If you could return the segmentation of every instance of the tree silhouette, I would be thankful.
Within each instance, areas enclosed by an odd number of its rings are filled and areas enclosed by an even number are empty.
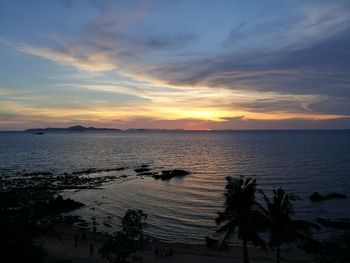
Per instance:
[[[240,178],[226,177],[227,182],[225,196],[224,211],[218,213],[218,217],[216,219],[216,223],[222,226],[216,231],[219,233],[224,233],[223,243],[228,241],[235,233],[238,238],[242,240],[243,248],[243,255],[244,263],[249,263],[249,259],[247,245],[248,241],[252,241],[254,245],[259,245],[264,247],[264,241],[260,238],[259,233],[264,229],[265,223],[261,205],[256,200],[256,180],[252,178]]]
[[[265,216],[268,221],[267,227],[270,236],[269,245],[271,248],[276,247],[277,258],[277,262],[280,263],[280,248],[281,244],[299,240],[306,240],[310,235],[311,231],[313,227],[317,227],[316,225],[304,220],[296,220],[292,218],[294,214],[294,208],[292,202],[293,201],[297,200],[297,197],[291,194],[286,194],[282,188],[273,191],[273,195],[271,200],[261,191],[260,191],[264,198],[266,205]]]
[[[43,262],[45,252],[42,246],[42,239],[49,237],[53,237],[54,233],[47,227],[38,224],[33,218],[30,211],[26,209],[16,209],[0,208],[0,245],[1,257],[5,259],[11,259],[11,262]]]
[[[122,230],[115,233],[105,242],[100,251],[100,254],[111,262],[114,263],[121,263],[128,262],[127,260],[130,255],[140,249],[143,249],[147,243],[148,239],[146,235],[144,234],[144,230],[147,226],[146,222],[147,216],[142,210],[135,210],[129,209],[126,213],[122,219]]]

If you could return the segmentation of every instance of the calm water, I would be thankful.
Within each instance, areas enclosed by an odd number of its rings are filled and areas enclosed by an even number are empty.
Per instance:
[[[101,230],[112,231],[102,223],[117,225],[119,220],[115,216],[123,215],[127,208],[142,208],[149,216],[150,232],[155,236],[166,241],[201,243],[204,236],[213,234],[215,230],[214,218],[222,206],[223,199],[222,195],[226,176],[255,175],[260,188],[267,191],[275,187],[281,186],[287,190],[296,194],[303,199],[296,204],[297,217],[312,218],[316,215],[328,218],[350,218],[350,202],[346,200],[335,200],[314,204],[309,201],[308,196],[316,190],[322,193],[339,192],[350,195],[350,131],[253,131],[249,132],[196,132],[162,133],[94,133],[48,134],[41,136],[23,133],[0,133],[0,174],[8,176],[18,173],[41,171],[50,171],[58,174],[92,168],[110,168],[123,166],[130,168],[125,171],[114,173],[131,175],[126,179],[118,180],[105,186],[105,190],[86,190],[67,192],[69,196],[87,203],[87,207],[75,212],[90,220],[92,216],[96,216]],[[186,169],[192,173],[188,177],[172,179],[168,182],[136,177],[132,170],[145,163],[158,170],[174,168]]]

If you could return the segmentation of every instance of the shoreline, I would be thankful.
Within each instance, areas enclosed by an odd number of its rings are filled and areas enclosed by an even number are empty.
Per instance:
[[[97,253],[109,235],[102,232],[94,232],[84,227],[91,227],[87,220],[82,218],[80,213],[70,213],[80,207],[95,211],[95,207],[99,206],[99,201],[106,201],[105,197],[113,188],[114,182],[122,181],[137,185],[139,181],[124,178],[149,178],[153,182],[161,182],[162,180],[151,179],[155,172],[162,175],[175,171],[181,175],[187,171],[178,169],[167,170],[163,167],[152,166],[147,164],[137,164],[139,166],[106,168],[94,168],[75,170],[57,176],[50,171],[34,172],[27,172],[12,178],[0,177],[3,183],[1,192],[5,204],[9,207],[22,207],[30,210],[36,215],[35,219],[42,223],[51,226],[62,239],[43,239],[43,246],[47,251],[46,262],[58,263],[69,262],[108,262]],[[158,241],[152,241],[145,250],[137,252],[134,256],[142,258],[143,262],[156,262],[160,261],[175,262],[242,262],[242,246],[235,244],[231,244],[229,250],[221,251],[208,248],[205,244],[194,244]],[[314,262],[312,254],[308,254],[291,245],[289,249],[283,250],[281,256],[282,262]],[[274,262],[276,258],[276,252],[270,250],[266,251],[258,248],[249,247],[250,262]],[[84,201],[68,195],[67,199],[62,198],[66,191],[80,194],[84,192],[90,192],[91,189],[103,189],[105,193],[100,196],[101,200],[93,196],[94,206]],[[322,195],[318,193],[322,200],[327,200],[334,195],[343,197],[344,195],[337,193],[333,193]],[[326,224],[335,227],[339,222],[324,220]],[[183,235],[177,235],[170,240],[175,240]],[[76,238],[78,245],[74,246]],[[90,255],[91,247],[92,243],[92,255]],[[83,228],[76,229],[79,225]],[[186,232],[192,237],[191,232]],[[159,251],[157,256],[155,250]]]
[[[43,240],[44,247],[47,252],[46,258],[46,262],[68,262],[77,263],[84,262],[89,263],[95,262],[100,263],[108,262],[99,255],[98,250],[109,235],[98,232],[85,231],[69,227],[55,227],[54,231],[59,235],[60,239],[56,238],[52,238]],[[231,246],[226,250],[220,251],[208,248],[206,245],[202,245],[179,243],[168,243],[160,241],[151,241],[145,250],[136,252],[135,256],[142,258],[143,262],[179,262],[183,263],[198,262],[243,262],[242,257],[242,246]],[[282,251],[282,262],[313,262],[313,257],[295,247]],[[271,262],[275,261],[275,251],[267,250],[267,251],[257,248],[252,247],[248,249],[251,262]],[[90,255],[91,243],[93,248],[92,255]],[[154,254],[157,247],[158,255]],[[74,245],[77,239],[77,246]]]

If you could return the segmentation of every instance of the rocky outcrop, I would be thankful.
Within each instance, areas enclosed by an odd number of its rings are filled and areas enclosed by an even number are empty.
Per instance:
[[[152,169],[144,167],[143,167],[139,168],[138,168],[134,170],[135,172],[139,174],[142,173],[148,172]]]
[[[50,172],[45,171],[41,172],[38,172],[24,173],[23,176],[29,176],[27,177],[34,176],[47,176],[54,175]]]
[[[52,199],[46,204],[45,209],[50,212],[53,213],[61,213],[66,212],[77,209],[85,205],[81,203],[73,200],[69,198],[65,199],[64,200],[62,196],[58,196],[58,197]]]
[[[323,200],[338,199],[344,199],[348,197],[344,194],[338,193],[331,193],[326,195],[322,195],[318,192],[314,192],[311,196],[310,194],[310,200],[316,202],[325,201]]]
[[[169,180],[175,177],[182,177],[190,174],[191,173],[185,170],[177,169],[173,169],[175,170],[163,170],[161,174],[154,175],[152,176],[156,179],[167,180]]]
[[[80,171],[72,172],[72,175],[86,175],[90,174],[106,172],[119,171],[125,170],[125,168],[123,167],[117,167],[119,168],[114,168],[100,169],[92,168]]]

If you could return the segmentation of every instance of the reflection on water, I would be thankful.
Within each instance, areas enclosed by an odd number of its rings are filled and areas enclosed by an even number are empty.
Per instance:
[[[350,195],[350,133],[346,131],[286,132],[222,132],[218,133],[198,132],[176,133],[111,133],[47,134],[41,136],[19,133],[0,133],[0,174],[10,176],[17,172],[49,171],[58,174],[92,168],[104,169],[123,166],[130,169],[114,173],[133,175],[128,179],[120,180],[106,186],[104,190],[86,190],[68,193],[73,197],[91,205],[77,212],[87,217],[97,216],[100,229],[111,230],[107,226],[120,222],[112,217],[123,215],[127,208],[140,208],[149,214],[150,230],[153,235],[168,241],[203,242],[203,236],[212,234],[215,230],[214,219],[221,208],[223,200],[222,195],[226,176],[253,175],[257,177],[259,187],[265,190],[281,186],[303,198],[296,207],[299,216],[310,217],[314,215],[337,218],[350,217],[350,206],[346,200],[335,200],[312,205],[307,196],[314,191],[327,192],[341,192]],[[133,169],[146,163],[156,170],[178,168],[191,171],[191,175],[166,181],[135,177]]]

